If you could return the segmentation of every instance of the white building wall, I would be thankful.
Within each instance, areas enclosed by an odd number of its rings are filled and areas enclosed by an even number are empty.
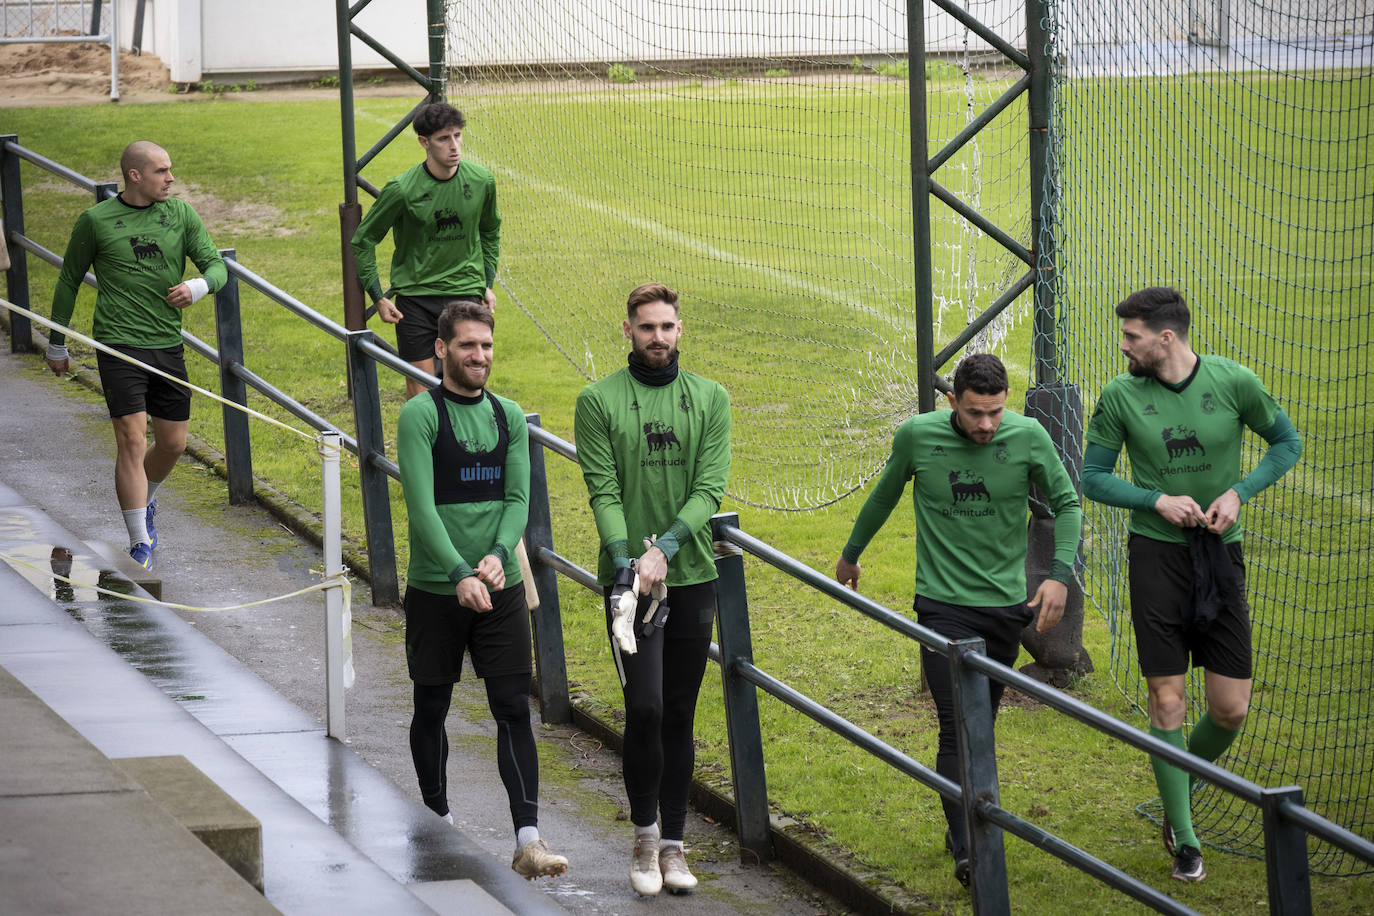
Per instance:
[[[466,65],[536,65],[647,61],[856,56],[906,52],[906,0],[545,0],[455,0],[449,5],[450,41],[455,62]],[[205,78],[286,76],[337,70],[335,0],[147,0],[143,48],[167,61],[174,81],[191,82]],[[1058,11],[1063,30],[1058,46],[1071,56],[1080,47],[1159,42],[1186,42],[1189,31],[1208,37],[1216,33],[1218,8],[1228,8],[1233,39],[1311,37],[1324,32],[1368,34],[1371,27],[1371,0],[1320,0],[1304,17],[1288,12],[1285,4],[1240,0],[1060,0]],[[424,0],[375,0],[357,18],[358,25],[423,72],[428,60]],[[1024,48],[1024,0],[965,0],[965,7],[1013,45]],[[935,5],[927,4],[926,45],[935,52],[986,51],[988,47]],[[352,42],[355,68],[388,68],[386,61],[357,39]],[[130,47],[136,0],[120,0],[122,45]]]

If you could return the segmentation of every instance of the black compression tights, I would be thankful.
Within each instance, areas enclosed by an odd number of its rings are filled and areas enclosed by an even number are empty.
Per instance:
[[[536,749],[530,722],[528,693],[530,678],[528,674],[488,677],[484,680],[489,707],[497,726],[497,756],[498,770],[508,796],[514,828],[537,825],[538,769]],[[440,815],[448,813],[446,768],[448,753],[445,719],[451,702],[452,685],[416,685],[414,689],[415,710],[410,729],[410,746],[422,797],[425,804]]]
[[[640,643],[640,653],[621,657],[627,679],[624,688],[626,715],[623,756],[624,779],[631,808],[631,821],[638,826],[652,825],[661,809],[663,839],[683,839],[688,799],[694,763],[693,726],[695,707],[707,660],[710,641],[708,629],[706,637],[665,640],[663,633]]]

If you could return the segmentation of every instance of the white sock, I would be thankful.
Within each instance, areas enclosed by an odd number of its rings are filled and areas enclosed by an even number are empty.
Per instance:
[[[660,834],[659,825],[656,823],[646,826],[641,826],[635,825],[635,839],[647,838],[654,841],[658,841]]]
[[[134,509],[121,510],[130,541],[129,547],[133,547],[140,543],[151,544],[151,540],[146,529],[146,506]]]
[[[154,501],[156,492],[163,481],[155,481],[147,480],[147,503],[150,504]]]
[[[454,824],[453,816],[451,810],[440,817],[444,820],[450,825]]]
[[[527,845],[540,839],[540,835],[537,826],[527,826],[519,828],[516,838],[517,846],[517,851],[524,848]]]
[[[662,839],[660,842],[660,850],[665,850],[674,846],[679,851],[684,851],[684,840],[678,840]]]

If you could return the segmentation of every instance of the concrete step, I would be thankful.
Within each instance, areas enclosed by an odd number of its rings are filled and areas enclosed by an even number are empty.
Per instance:
[[[112,761],[140,785],[176,819],[259,892],[264,891],[261,822],[182,755],[116,758]]]
[[[85,543],[110,566],[112,570],[140,587],[155,599],[162,600],[162,579],[154,570],[146,569],[134,562],[129,555],[127,546],[113,544],[104,541],[94,540]],[[101,581],[102,587],[112,587]],[[102,579],[107,578],[102,570]]]

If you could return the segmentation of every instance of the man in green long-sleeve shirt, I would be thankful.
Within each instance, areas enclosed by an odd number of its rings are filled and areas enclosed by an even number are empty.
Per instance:
[[[404,604],[408,671],[414,683],[415,710],[410,729],[411,749],[423,802],[452,824],[447,795],[447,744],[445,721],[466,650],[484,686],[497,728],[497,767],[507,793],[517,840],[512,868],[527,879],[564,873],[568,860],[550,851],[538,832],[538,760],[531,726],[528,695],[532,668],[529,613],[515,549],[528,518],[529,484],[528,429],[520,405],[485,390],[492,363],[494,318],[482,303],[459,301],[449,304],[439,315],[433,351],[445,367],[441,386],[404,404],[398,419],[397,449],[408,516],[410,555]]]
[[[636,835],[630,875],[632,888],[641,895],[690,891],[697,883],[684,860],[683,832],[694,761],[693,728],[696,702],[707,659],[716,607],[716,573],[708,521],[725,494],[731,457],[731,414],[727,393],[718,383],[679,369],[677,344],[682,330],[677,293],[661,283],[639,285],[629,296],[623,330],[632,347],[626,368],[586,387],[576,400],[575,433],[578,456],[599,534],[598,579],[604,588],[608,635],[614,610],[638,580],[640,598],[634,610],[634,651],[627,651],[612,637],[611,645],[625,697],[624,778]],[[666,584],[667,623],[656,617],[646,626],[641,622]]]
[[[490,170],[461,157],[464,114],[446,103],[438,102],[422,107],[412,123],[427,158],[389,181],[354,233],[352,244],[359,279],[384,322],[396,324],[399,356],[427,373],[434,369],[433,350],[439,313],[448,302],[458,298],[484,302],[493,312],[496,303],[492,287],[498,270],[501,220],[497,209],[495,180]],[[384,296],[374,250],[390,231],[395,242],[389,280],[396,293],[396,302]],[[407,378],[407,398],[425,390],[421,383]]]
[[[222,287],[228,278],[224,262],[197,214],[188,203],[170,196],[174,180],[168,153],[154,143],[138,140],[126,148],[119,163],[125,183],[122,192],[81,213],[72,232],[54,294],[51,317],[65,327],[71,320],[80,286],[88,269],[94,269],[98,282],[93,322],[93,337],[136,363],[98,350],[97,364],[116,439],[115,489],[129,536],[131,558],[150,569],[157,540],[155,494],[184,450],[190,417],[190,390],[147,369],[152,367],[184,381],[187,377],[181,338],[181,310]],[[59,376],[70,366],[63,331],[53,331],[46,355],[48,367]],[[195,264],[203,276],[182,280],[187,258]],[[149,416],[155,433],[151,449],[146,441]]]
[[[991,354],[973,354],[962,360],[954,373],[950,410],[915,415],[897,430],[891,454],[877,484],[861,510],[836,567],[836,579],[856,589],[861,573],[858,558],[901,498],[908,480],[912,480],[917,534],[915,609],[919,623],[949,638],[984,638],[988,657],[1008,666],[1016,660],[1022,630],[1038,617],[1037,630],[1045,633],[1061,620],[1081,532],[1081,514],[1077,494],[1047,432],[1036,421],[1005,411],[1009,380],[1001,361]],[[939,733],[936,770],[956,782],[960,780],[953,683],[945,659],[923,647],[921,660],[937,711]],[[1025,569],[1030,485],[1037,486],[1054,515],[1054,559],[1050,574],[1028,602]],[[947,823],[946,845],[955,862],[954,876],[967,887],[971,869],[967,846],[968,827],[961,804],[941,799]],[[989,680],[989,699],[995,716],[1004,686]]]
[[[1195,354],[1188,341],[1190,314],[1181,292],[1153,286],[1130,295],[1116,306],[1129,371],[1106,384],[1088,426],[1083,478],[1084,494],[1097,502],[1130,509],[1129,587],[1138,658],[1148,686],[1150,734],[1208,760],[1215,760],[1230,746],[1248,711],[1252,671],[1249,611],[1245,596],[1240,507],[1292,468],[1302,453],[1301,440],[1286,415],[1253,372],[1227,359]],[[1189,774],[1158,758],[1151,758],[1165,813],[1163,832],[1165,848],[1174,858],[1173,879],[1194,883],[1205,878],[1199,843],[1191,823]],[[1192,665],[1204,667],[1207,710],[1185,743],[1182,731],[1187,706],[1185,689],[1190,657]],[[1270,447],[1250,475],[1240,477],[1241,437],[1246,426],[1266,440]],[[1123,444],[1129,455],[1133,482],[1115,476],[1113,471]],[[1209,569],[1212,589],[1194,572]]]

